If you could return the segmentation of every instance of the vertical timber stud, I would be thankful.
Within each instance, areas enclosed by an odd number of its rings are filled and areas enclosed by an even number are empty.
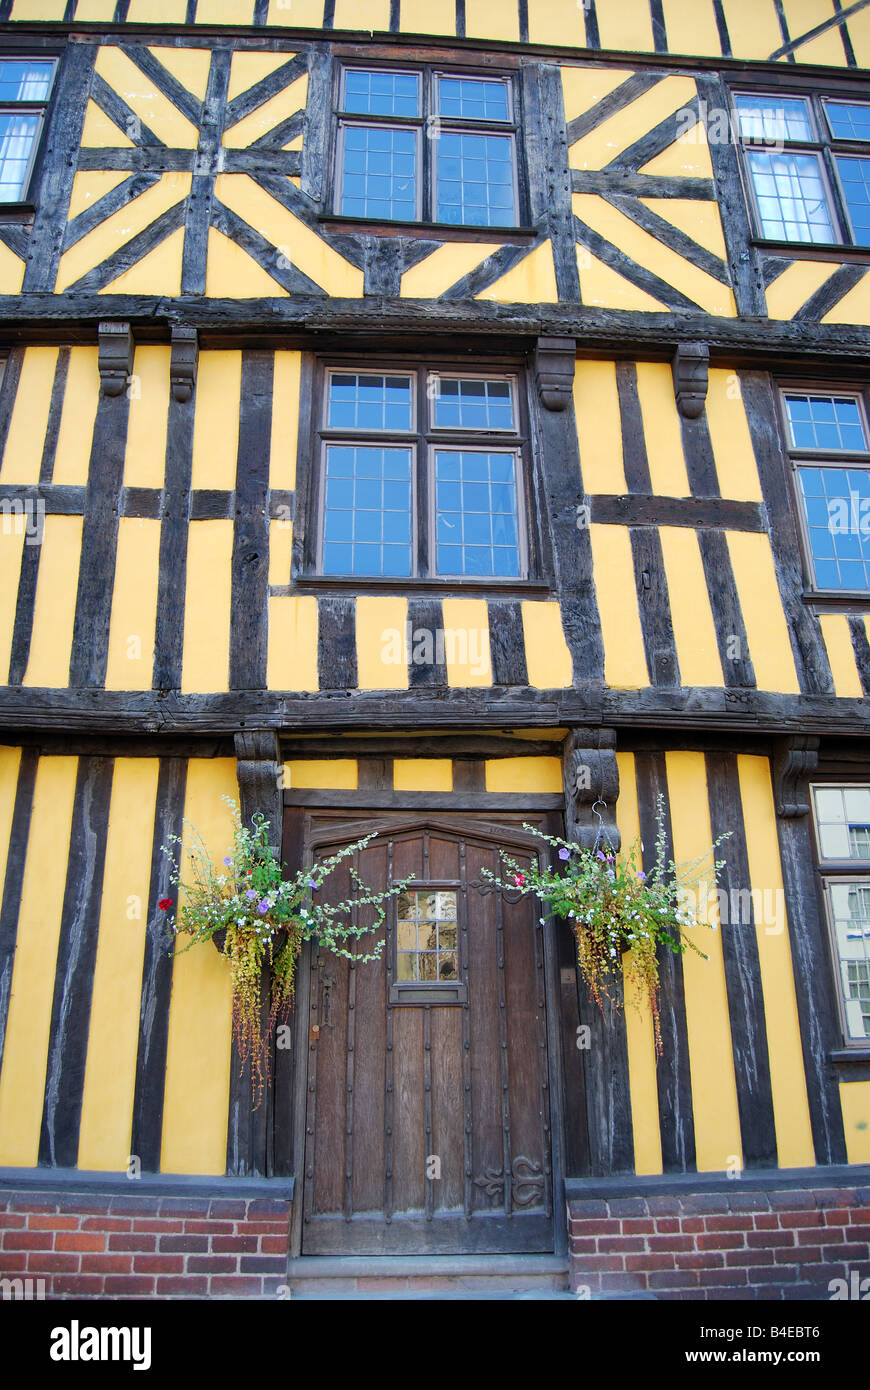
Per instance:
[[[591,1176],[607,1176],[633,1170],[634,1160],[626,1035],[617,1010],[605,999],[603,1014],[579,981],[581,1022],[589,1027],[590,1046],[583,1050],[587,1107],[589,1170]],[[585,847],[594,846],[600,825],[592,807],[598,800],[605,804],[597,808],[603,820],[602,836],[616,852],[621,842],[613,815],[619,791],[619,777],[615,751],[616,735],[612,729],[573,730],[566,740],[563,755],[567,838]]]
[[[835,999],[825,927],[814,873],[808,781],[818,764],[818,737],[794,736],[777,739],[773,762],[774,793],[787,914],[791,926],[790,942],[808,1101],[816,1162],[821,1165],[847,1162],[838,1080],[828,1056],[840,1043]]]
[[[276,730],[254,730],[235,733],[235,745],[242,825],[249,826],[255,813],[262,813],[269,823],[268,840],[273,852],[280,860],[283,804],[280,784],[280,748]],[[263,1103],[254,1111],[252,1100],[250,1065],[242,1066],[234,1039],[232,1049],[227,1146],[227,1175],[232,1176],[266,1176],[267,1160],[268,1125],[272,1107],[272,1088],[270,1082]],[[268,976],[264,973],[262,984],[262,1023],[267,1021],[269,1010]]]

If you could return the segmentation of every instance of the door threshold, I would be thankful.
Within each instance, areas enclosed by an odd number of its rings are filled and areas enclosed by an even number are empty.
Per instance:
[[[347,1256],[301,1256],[289,1259],[287,1273],[288,1278],[331,1279],[379,1276],[400,1278],[421,1275],[461,1276],[538,1275],[558,1275],[567,1273],[571,1267],[568,1257],[554,1254],[493,1254],[489,1255]]]

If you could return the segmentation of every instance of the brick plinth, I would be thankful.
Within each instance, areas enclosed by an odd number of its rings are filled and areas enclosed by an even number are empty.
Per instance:
[[[870,1276],[870,1188],[845,1188],[751,1191],[741,1187],[732,1192],[574,1200],[568,1205],[573,1288],[588,1286],[591,1296],[615,1294],[661,1299],[792,1299],[829,1300],[832,1296],[831,1280],[845,1280],[846,1288]]]
[[[281,1198],[203,1198],[142,1195],[121,1196],[1,1191],[0,1202],[0,1279],[34,1281],[30,1287],[46,1298],[173,1297],[177,1298],[270,1297],[285,1282],[291,1202]]]

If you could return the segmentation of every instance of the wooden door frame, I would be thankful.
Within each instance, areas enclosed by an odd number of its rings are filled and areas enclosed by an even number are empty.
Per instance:
[[[519,849],[540,848],[540,843],[517,824],[516,831],[483,819],[485,813],[432,811],[429,815],[413,807],[406,811],[377,809],[367,812],[355,805],[340,822],[333,807],[314,807],[307,797],[305,806],[293,806],[291,797],[285,796],[282,848],[286,842],[286,812],[293,809],[301,812],[301,864],[310,866],[316,846],[338,839],[354,839],[371,832],[373,820],[377,820],[379,833],[427,828],[468,836],[469,824],[480,828],[480,839],[502,838]],[[543,940],[550,1145],[553,1253],[560,1256],[568,1254],[568,1229],[563,1215],[565,1202],[565,1150],[564,1077],[561,1028],[561,1008],[556,919],[551,916],[544,921]],[[299,957],[296,980],[294,1049],[295,1061],[291,1113],[292,1117],[294,1198],[291,1214],[289,1256],[291,1262],[302,1255],[302,1245],[306,1147],[306,1124],[310,1047],[308,1032],[312,946],[306,941]],[[547,833],[558,834],[562,826],[547,823],[557,813],[551,812],[542,818]],[[494,804],[486,810],[493,815],[517,816],[516,806],[500,813]],[[331,821],[317,832],[313,828],[319,813]]]

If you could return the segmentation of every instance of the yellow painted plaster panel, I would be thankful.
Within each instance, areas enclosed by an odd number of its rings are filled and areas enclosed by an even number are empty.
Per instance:
[[[707,596],[707,585],[696,531],[683,527],[660,527],[660,535],[674,635],[682,687],[719,687],[724,684],[715,628]]]
[[[232,101],[239,95],[264,79],[295,56],[293,52],[264,53],[260,52],[239,50],[233,53],[228,91],[228,101]]]
[[[599,170],[665,119],[689,103],[697,94],[696,84],[692,78],[672,76],[663,79],[624,108],[603,121],[569,148],[570,167],[582,169]]]
[[[585,14],[582,3],[578,6],[575,0],[550,0],[545,4],[532,4],[529,8],[529,40],[533,43],[549,44],[581,48],[586,45]]]
[[[19,915],[4,1051],[0,1076],[0,1165],[33,1167],[37,1165],[55,978],[53,966],[59,942],[78,759],[74,757],[42,757],[38,764]]]
[[[594,524],[590,528],[596,594],[599,608],[604,649],[604,671],[606,684],[614,688],[642,688],[650,684],[643,644],[630,538],[627,528]]]
[[[821,322],[834,324],[847,323],[866,325],[870,324],[870,276],[866,276],[846,294],[838,304],[822,317]]]
[[[456,15],[455,0],[401,0],[400,9],[400,30],[404,33],[436,34],[454,36],[456,32]]]
[[[782,35],[777,18],[773,0],[756,0],[756,3],[747,4],[746,0],[722,0],[734,58],[766,59],[783,44]]]
[[[76,22],[93,22],[112,21],[115,13],[115,0],[79,0],[76,9]]]
[[[631,957],[630,951],[624,958],[625,1022],[635,1166],[636,1174],[655,1174],[663,1172],[653,1023],[648,1001],[626,969]],[[634,755],[628,753],[617,753],[619,794],[616,806],[616,821],[621,835],[623,856],[627,854],[640,838],[638,806]]]
[[[606,361],[577,360],[573,390],[583,487],[585,494],[619,494],[627,491],[623,462],[622,433],[615,363]]]
[[[523,303],[558,302],[558,297],[551,243],[548,238],[502,276],[493,285],[477,294],[476,299]]]
[[[326,759],[322,760],[296,760],[285,763],[286,785],[298,789],[345,790],[356,790],[358,786],[358,762],[354,759]]]
[[[270,520],[269,529],[269,571],[268,584],[273,585],[284,585],[290,582],[292,557],[293,525],[292,520]]]
[[[758,469],[737,374],[725,369],[710,369],[706,409],[706,414],[721,493],[725,498],[761,502],[762,498]]]
[[[231,984],[228,963],[207,942],[174,957],[169,1020],[161,1159],[161,1171],[177,1173],[220,1174],[225,1171],[231,1052]],[[235,759],[218,759],[191,759],[188,764],[182,856],[189,850],[192,824],[215,863],[232,847],[233,821],[222,795],[238,800]]]
[[[653,494],[688,498],[691,491],[688,480],[683,452],[681,431],[673,385],[673,373],[669,363],[638,362],[636,366],[638,389]]]
[[[159,759],[116,758],[114,766],[92,998],[77,1161],[81,1169],[123,1172],[127,1167],[130,1151],[137,1059],[142,971],[149,907],[151,856],[159,764]]]
[[[639,172],[652,176],[713,178],[711,157],[706,131],[702,122],[698,121],[695,125],[685,131],[664,150],[639,168]]]
[[[83,148],[101,147],[110,147],[133,148],[134,143],[121,128],[112,121],[95,102],[89,100],[86,109],[81,141]]]
[[[807,301],[840,267],[835,263],[797,260],[778,276],[765,290],[768,318],[780,320],[791,320],[797,312]]]
[[[150,690],[152,686],[153,662],[158,590],[159,556],[161,524],[159,520],[123,517],[119,521],[116,564],[108,649],[106,688],[118,690]]]
[[[3,516],[0,520],[0,685],[6,685],[9,668],[23,552],[28,526],[33,536],[35,521],[22,514],[17,516]]]
[[[363,274],[343,258],[246,175],[219,175],[215,183],[218,198],[263,235],[303,272],[330,295],[338,297],[360,297],[363,290]]]
[[[493,682],[491,663],[487,602],[482,599],[446,599],[442,600],[445,652],[448,686],[456,687],[489,687]]]
[[[217,229],[212,226],[209,230],[206,281],[206,296],[213,298],[268,298],[288,297],[288,291],[275,280],[243,249]]]
[[[189,91],[201,100],[205,99],[212,57],[211,50],[188,47],[161,46],[149,48],[152,55]]]
[[[519,42],[519,28],[517,7],[509,3],[494,5],[491,0],[466,0],[466,36],[471,39],[476,37],[502,41]]]
[[[839,1090],[844,1126],[847,1160],[851,1164],[863,1164],[870,1163],[870,1081],[864,1081],[845,1083],[840,1081]]]
[[[561,69],[564,105],[566,120],[569,123],[588,110],[632,75],[631,70],[588,66],[577,67],[565,65]]]
[[[565,640],[561,617],[560,605],[556,602],[543,602],[523,601],[521,607],[528,678],[530,687],[542,689],[562,689],[570,687],[573,682],[573,665],[570,651]]]
[[[643,198],[639,200],[665,220],[685,233],[699,245],[724,260],[727,254],[719,211],[717,203],[690,199],[660,198]]]
[[[228,689],[233,522],[228,520],[192,521],[189,525],[181,692],[222,692]]]
[[[199,357],[193,442],[192,489],[235,489],[237,473],[242,354],[238,351],[205,351]]]
[[[765,757],[739,755],[737,760],[750,879],[754,902],[762,907],[754,913],[763,998],[778,1160],[779,1167],[811,1167],[815,1162],[787,918],[769,759]],[[799,922],[796,931],[804,930]]]
[[[651,52],[654,48],[649,5],[646,0],[620,0],[617,5],[611,2],[597,7],[601,49],[606,49]]]
[[[836,695],[841,698],[863,698],[863,690],[856,663],[847,616],[843,614],[820,614],[819,620],[833,675]]]
[[[99,49],[95,67],[96,71],[155,136],[172,148],[196,149],[199,137],[199,131],[158,88],[154,82],[116,46],[104,46]]]
[[[338,29],[387,32],[389,28],[389,0],[336,0],[335,9],[334,28]]]
[[[136,347],[133,368],[133,379],[129,388],[130,406],[123,482],[126,487],[162,488],[164,480],[170,382],[170,347],[149,345]]]
[[[312,596],[278,596],[269,598],[267,685],[270,690],[317,691],[319,687],[317,654],[318,646],[318,622],[317,599]]]
[[[0,247],[0,294],[16,294],[20,291],[23,280],[24,268],[24,261],[3,243]]]
[[[40,551],[31,645],[23,685],[39,687],[66,687],[68,683],[81,547],[82,516],[48,515],[45,519],[43,540]]]
[[[301,353],[294,351],[277,351],[274,355],[274,366],[270,466],[269,478],[271,489],[294,490],[296,481],[297,441],[300,394]]]
[[[95,266],[99,264],[141,232],[163,213],[186,197],[190,188],[191,174],[174,172],[162,176],[158,182],[102,222],[66,252],[61,258],[56,287],[61,293]]]
[[[575,212],[585,224],[591,227],[638,263],[654,272],[711,314],[728,317],[735,317],[736,310],[732,291],[659,241],[597,195],[573,194],[572,201]]]
[[[577,258],[582,300],[584,304],[610,308],[656,312],[665,310],[666,306],[638,287],[596,257],[584,247],[577,246]]]
[[[323,0],[270,0],[267,21],[269,26],[322,28],[324,14]]]
[[[244,148],[254,143],[287,118],[305,107],[308,81],[308,74],[303,74],[226,131],[221,142],[229,148]],[[282,54],[282,58],[290,56]]]
[[[852,43],[858,66],[862,68],[870,68],[870,11],[864,10],[850,17],[847,27]]]
[[[780,594],[777,583],[769,538],[765,534],[726,532],[727,540],[758,689],[786,693],[799,693],[799,686]]]
[[[127,270],[104,286],[98,293],[105,294],[180,295],[184,233],[184,229],[179,227]]]
[[[409,656],[406,625],[408,609],[407,600],[401,597],[359,596],[356,601],[356,640],[358,683],[359,689],[407,689]]]
[[[251,25],[253,21],[255,0],[199,0],[196,15],[196,23],[212,25]]]
[[[401,279],[401,292],[403,297],[410,298],[435,299],[463,278],[501,247],[496,243],[476,243],[447,242],[423,260],[405,272]]]
[[[688,949],[682,957],[697,1162],[698,1171],[724,1171],[737,1159],[742,1167],[742,1145],[721,934],[719,929],[713,871],[700,875],[697,886],[686,884],[688,890],[697,893],[698,927],[688,929],[694,943],[707,959]],[[673,835],[675,861],[688,863],[705,854],[712,862],[712,836],[709,814],[704,753],[669,751],[666,755],[669,806]]]
[[[690,0],[689,5],[683,0],[663,0],[663,8],[669,53],[699,56],[712,55],[719,57],[722,51],[716,23],[712,0]]]
[[[834,16],[835,10],[832,0],[783,0],[783,6],[792,42]],[[845,52],[839,30],[835,27],[807,42],[799,45],[794,51],[797,63],[807,63],[844,66],[846,62]]]
[[[131,0],[128,15],[128,22],[149,24],[162,23],[171,23],[184,24],[186,16],[186,0]]]
[[[4,746],[0,750],[0,879],[5,881],[8,853],[21,757],[21,748]]]
[[[487,793],[528,793],[532,794],[563,793],[562,759],[554,757],[510,757],[485,761],[485,784]]]
[[[62,21],[65,10],[64,0],[14,0],[12,18],[17,20],[34,21]]]
[[[452,759],[395,759],[393,766],[393,785],[395,791],[416,791],[453,792],[453,766]]]
[[[57,347],[28,347],[25,352],[0,472],[0,479],[5,484],[34,484],[38,482],[50,404],[58,355]]]
[[[72,347],[70,354],[52,481],[57,484],[85,485],[88,480],[93,432],[99,400],[100,386],[98,363],[98,347]]]
[[[95,205],[97,201],[130,176],[130,170],[117,171],[75,173],[67,220],[72,220],[81,212]]]

